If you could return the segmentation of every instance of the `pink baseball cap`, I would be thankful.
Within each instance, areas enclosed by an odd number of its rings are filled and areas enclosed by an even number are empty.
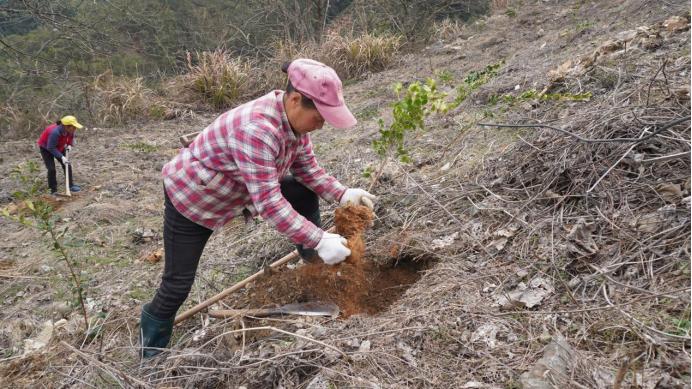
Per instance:
[[[284,68],[287,73],[291,83],[297,91],[309,98],[314,102],[317,109],[327,123],[336,128],[348,128],[353,126],[358,122],[345,104],[342,92],[342,84],[336,72],[330,67],[320,62],[309,59],[296,59],[289,64],[287,68]]]

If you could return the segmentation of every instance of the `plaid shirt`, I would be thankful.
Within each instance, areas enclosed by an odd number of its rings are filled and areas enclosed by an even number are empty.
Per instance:
[[[274,91],[266,95],[230,110],[219,117],[198,135],[188,148],[182,148],[178,155],[164,166],[162,172],[166,191],[172,203],[178,211],[192,221],[210,229],[218,229],[247,209],[254,216],[259,215],[294,242],[313,249],[322,237],[323,231],[296,212],[281,194],[279,180],[290,172],[297,180],[327,201],[338,201],[346,188],[317,164],[309,135],[296,136],[291,128],[284,110],[283,91]]]

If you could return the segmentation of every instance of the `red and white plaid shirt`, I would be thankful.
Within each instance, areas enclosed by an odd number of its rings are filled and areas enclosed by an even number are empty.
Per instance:
[[[163,167],[162,172],[166,191],[172,203],[178,211],[192,221],[210,229],[218,229],[247,209],[254,216],[259,215],[294,242],[313,249],[322,237],[323,231],[296,212],[281,194],[279,180],[291,172],[295,179],[313,191],[326,201],[338,201],[347,189],[317,164],[309,135],[296,136],[291,128],[284,110],[283,91],[274,91],[264,96],[237,107],[223,114],[200,133],[191,144]]]

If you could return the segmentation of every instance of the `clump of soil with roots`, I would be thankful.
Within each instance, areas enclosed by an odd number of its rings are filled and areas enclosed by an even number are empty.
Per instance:
[[[339,307],[342,317],[348,317],[355,314],[374,314],[385,309],[399,297],[408,287],[419,279],[420,275],[419,271],[427,265],[425,261],[416,262],[403,259],[394,262],[390,260],[383,263],[367,258],[363,237],[363,233],[372,223],[372,211],[365,206],[355,205],[348,205],[335,210],[335,224],[337,233],[347,238],[351,254],[344,262],[331,266],[324,263],[320,260],[293,269],[283,268],[266,273],[250,286],[233,301],[225,301],[235,308],[258,308],[290,303],[316,301],[336,303]]]

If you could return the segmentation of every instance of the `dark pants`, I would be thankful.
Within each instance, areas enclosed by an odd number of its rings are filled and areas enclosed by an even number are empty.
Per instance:
[[[55,161],[56,159],[51,152],[44,148],[40,146],[40,151],[45,165],[47,169],[47,173],[48,185],[50,189],[51,193],[57,192],[57,187],[56,170]],[[72,169],[68,164],[68,170],[67,174],[69,175],[69,185],[72,186],[73,184]],[[65,173],[65,166],[61,160],[58,160],[64,171]]]
[[[162,319],[172,318],[188,296],[194,281],[199,261],[206,243],[213,231],[191,221],[177,211],[164,190],[165,202],[163,237],[164,241],[165,261],[164,270],[161,283],[148,309],[153,316]],[[281,180],[281,191],[283,195],[295,210],[316,225],[321,227],[318,196],[313,192],[298,182],[290,175]],[[304,258],[309,258],[315,254],[313,250],[309,249],[305,250],[298,245],[298,250]]]

